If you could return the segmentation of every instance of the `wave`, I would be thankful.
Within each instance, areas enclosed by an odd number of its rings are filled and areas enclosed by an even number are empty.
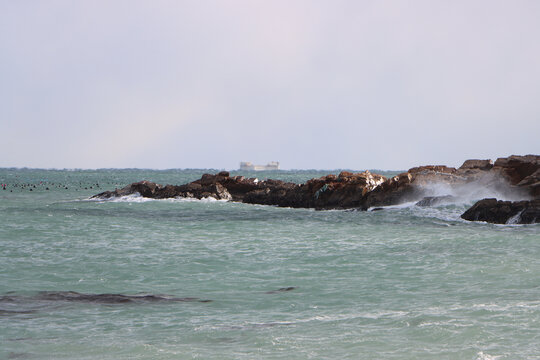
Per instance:
[[[201,202],[205,203],[212,202],[228,202],[228,200],[221,199],[219,200],[212,197],[208,197],[199,199],[195,198],[188,198],[180,197],[160,199],[150,198],[144,197],[137,193],[132,194],[118,197],[104,198],[89,198],[81,199],[80,201],[96,202],[113,203],[141,203],[157,201],[162,202]]]

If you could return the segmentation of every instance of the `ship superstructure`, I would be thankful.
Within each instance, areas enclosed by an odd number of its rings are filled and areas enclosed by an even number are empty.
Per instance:
[[[264,171],[275,170],[279,170],[279,162],[273,161],[271,162],[270,162],[266,165],[256,165],[250,162],[241,162],[240,165],[240,170],[249,171]]]

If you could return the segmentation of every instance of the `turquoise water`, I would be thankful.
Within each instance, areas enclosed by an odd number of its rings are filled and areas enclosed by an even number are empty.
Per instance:
[[[464,222],[458,217],[471,203],[425,208],[408,205],[371,212],[290,209],[205,200],[147,200],[134,196],[108,201],[88,201],[88,196],[145,179],[163,183],[179,184],[198,179],[204,170],[124,170],[66,171],[19,169],[0,169],[0,182],[9,186],[0,192],[0,358],[47,359],[383,359],[540,359],[540,225],[505,226]],[[213,301],[141,301],[120,304],[42,299],[42,291],[93,294],[156,295]],[[256,175],[300,182],[329,172],[322,171],[260,173]],[[289,292],[276,290],[294,286]]]

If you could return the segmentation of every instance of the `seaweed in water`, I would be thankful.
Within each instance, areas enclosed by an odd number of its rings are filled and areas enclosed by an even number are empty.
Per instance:
[[[56,292],[44,291],[32,296],[8,295],[0,296],[0,303],[24,303],[30,301],[49,301],[72,302],[108,304],[146,303],[151,302],[209,302],[213,301],[192,297],[175,297],[164,295],[155,295],[151,294],[139,295],[109,294],[110,293],[100,294],[87,294],[70,291],[60,291]],[[1,310],[4,312],[11,312],[11,310]]]

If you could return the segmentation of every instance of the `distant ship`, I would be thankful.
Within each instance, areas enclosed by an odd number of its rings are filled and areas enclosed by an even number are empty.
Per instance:
[[[249,171],[262,171],[275,170],[279,170],[279,162],[271,161],[273,162],[270,162],[266,165],[255,165],[250,162],[241,162],[240,165],[240,170]]]

